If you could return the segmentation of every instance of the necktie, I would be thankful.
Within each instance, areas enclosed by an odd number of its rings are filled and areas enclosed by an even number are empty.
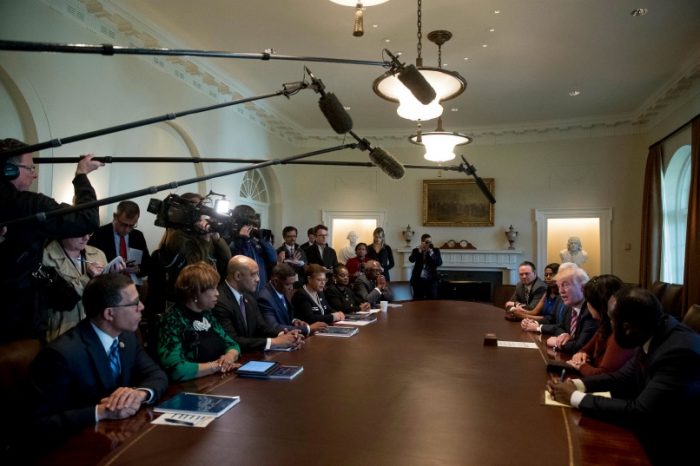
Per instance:
[[[239,306],[243,324],[245,329],[247,330],[247,320],[246,315],[245,300],[243,296],[241,295],[239,302]]]
[[[126,262],[127,258],[127,248],[126,243],[125,236],[121,235],[120,236],[119,254]]]
[[[578,313],[573,309],[572,310],[570,325],[570,330],[569,334],[573,337],[575,337],[577,328],[578,317]]]
[[[119,350],[118,339],[115,339],[112,344],[110,348],[109,357],[111,371],[116,381],[119,376],[121,369]]]

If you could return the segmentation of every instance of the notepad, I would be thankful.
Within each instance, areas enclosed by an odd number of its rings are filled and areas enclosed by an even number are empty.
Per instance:
[[[317,331],[316,330],[316,335],[323,336],[335,337],[348,338],[358,333],[359,329],[355,327],[329,326],[325,328]]]

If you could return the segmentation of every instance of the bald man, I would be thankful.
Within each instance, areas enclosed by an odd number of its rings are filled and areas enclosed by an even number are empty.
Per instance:
[[[291,348],[298,349],[303,343],[303,337],[297,329],[277,332],[264,319],[253,296],[260,281],[258,265],[255,260],[243,255],[236,255],[228,261],[226,279],[218,286],[219,298],[213,312],[226,331],[240,346],[242,353]]]
[[[365,263],[364,268],[365,273],[358,276],[353,285],[353,290],[356,296],[362,301],[367,301],[373,309],[378,306],[380,301],[393,301],[393,294],[385,278],[382,274],[382,268],[379,262],[375,260],[370,260]]]

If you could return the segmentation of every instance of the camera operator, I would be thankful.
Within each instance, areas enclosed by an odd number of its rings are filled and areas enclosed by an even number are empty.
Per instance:
[[[260,224],[259,216],[252,207],[245,205],[239,205],[232,210],[231,215],[236,225],[242,226],[234,235],[233,239],[230,245],[230,249],[233,256],[240,255],[246,256],[254,260],[258,264],[260,281],[258,282],[256,293],[268,282],[268,272],[276,265],[277,259],[277,253],[270,243],[269,230],[259,230]]]
[[[409,258],[410,263],[415,263],[411,276],[410,282],[413,292],[413,300],[432,299],[437,299],[438,278],[437,267],[442,266],[442,261],[439,249],[433,246],[431,237],[428,233],[421,236],[421,244],[416,248],[414,248]]]
[[[0,332],[0,342],[29,338],[40,338],[44,333],[47,319],[39,313],[41,295],[36,289],[32,276],[41,262],[43,249],[48,239],[74,237],[92,233],[99,225],[98,209],[96,207],[50,218],[42,222],[33,221],[14,225],[7,229],[4,240],[0,245],[0,293],[3,298]],[[2,177],[0,181],[0,223],[69,206],[42,194],[28,191],[37,176],[32,153],[25,153],[11,158],[0,158]],[[86,155],[78,162],[73,181],[75,203],[80,204],[96,200],[96,194],[86,175],[104,164],[92,159],[93,155]],[[17,139],[0,139],[0,152],[23,148],[26,144]]]
[[[160,242],[159,249],[152,254],[151,267],[149,274],[149,288],[147,308],[147,318],[165,312],[166,301],[175,302],[174,284],[181,269],[188,265],[203,261],[214,266],[221,276],[225,276],[228,261],[231,257],[231,252],[225,240],[220,237],[219,233],[212,231],[208,215],[198,215],[192,224],[185,225],[171,226],[167,228]],[[185,193],[177,199],[192,204],[192,212],[198,212],[204,196],[194,193]]]

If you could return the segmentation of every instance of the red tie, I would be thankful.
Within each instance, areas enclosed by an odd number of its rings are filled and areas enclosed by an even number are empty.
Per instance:
[[[125,236],[120,235],[119,255],[126,261],[127,259],[127,249],[126,245]]]
[[[578,315],[574,309],[572,309],[572,312],[570,326],[570,330],[569,334],[573,337],[575,337],[577,327]]]

